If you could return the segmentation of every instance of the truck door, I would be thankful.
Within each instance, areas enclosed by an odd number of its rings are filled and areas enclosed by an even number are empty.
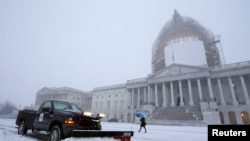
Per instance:
[[[51,101],[47,101],[43,103],[39,109],[35,116],[34,124],[34,128],[38,130],[47,130],[51,120],[53,117],[52,105]]]

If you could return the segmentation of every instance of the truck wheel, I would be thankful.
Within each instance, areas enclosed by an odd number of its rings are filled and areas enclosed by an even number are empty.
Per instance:
[[[49,140],[52,141],[61,141],[61,132],[60,127],[56,125],[57,126],[54,126],[51,130],[49,137]]]
[[[18,129],[18,134],[25,135],[26,135],[28,129],[25,127],[25,123],[23,119],[19,124]]]

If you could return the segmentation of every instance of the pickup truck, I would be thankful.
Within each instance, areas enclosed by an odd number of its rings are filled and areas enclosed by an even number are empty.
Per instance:
[[[89,112],[85,112],[80,109],[76,104],[64,101],[54,100],[45,100],[41,105],[38,110],[31,110],[25,109],[19,111],[16,119],[16,123],[18,130],[18,134],[26,135],[29,128],[33,132],[37,132],[44,131],[48,133],[50,141],[59,141],[66,138],[71,137],[112,137],[116,139],[124,140],[129,141],[131,136],[133,136],[133,131],[101,131],[102,127],[101,124],[101,120],[104,116],[104,114],[100,113],[94,115]]]

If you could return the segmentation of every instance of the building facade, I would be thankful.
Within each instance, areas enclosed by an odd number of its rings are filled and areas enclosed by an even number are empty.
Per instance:
[[[181,16],[176,10],[172,19],[164,25],[152,48],[152,73],[148,77],[129,80],[120,87],[112,86],[103,87],[97,90],[94,89],[93,93],[92,110],[98,112],[100,110],[109,113],[109,118],[117,118],[127,122],[134,122],[136,119],[134,115],[135,111],[142,110],[148,113],[150,120],[188,120],[203,121],[210,124],[250,124],[249,118],[250,108],[249,94],[250,90],[250,61],[242,62],[231,64],[225,64],[224,56],[220,44],[220,40],[218,36],[214,36],[212,32],[201,25],[196,21],[189,17]],[[127,101],[125,100],[127,106],[118,111],[110,109],[108,105],[122,105],[122,102],[117,99],[111,99],[112,95],[119,95],[119,90],[121,95],[127,95]],[[109,100],[98,99],[101,95]]]
[[[36,109],[41,105],[43,101],[51,99],[62,100],[75,103],[76,104],[83,109],[87,111],[90,111],[91,109],[92,100],[92,96],[91,92],[86,92],[79,90],[67,87],[63,87],[59,88],[52,87],[48,88],[49,87],[44,87],[38,91],[36,95],[36,99],[34,107]]]
[[[137,120],[133,114],[137,111],[144,111],[148,116],[148,120],[152,122],[163,121],[202,121],[211,124],[250,124],[250,61],[241,62],[230,64],[226,64],[218,36],[214,36],[212,32],[201,25],[192,18],[183,16],[176,11],[171,20],[164,25],[152,48],[152,74],[142,78],[132,79],[123,84],[114,85],[94,88],[90,93],[86,95],[78,101],[77,95],[73,96],[73,93],[61,93],[62,96],[54,95],[51,89],[46,88],[42,89],[44,93],[38,92],[36,104],[40,104],[46,98],[66,99],[75,102],[84,107],[82,104],[86,102],[91,111],[97,113],[101,112],[107,115],[103,120],[116,119],[126,122],[134,122]],[[72,96],[76,98],[72,100]]]

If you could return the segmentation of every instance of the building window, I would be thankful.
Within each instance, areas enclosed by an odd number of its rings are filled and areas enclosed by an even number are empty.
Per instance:
[[[110,109],[111,103],[109,100],[107,103],[107,108]]]
[[[97,109],[98,107],[98,102],[95,103],[96,107]]]

